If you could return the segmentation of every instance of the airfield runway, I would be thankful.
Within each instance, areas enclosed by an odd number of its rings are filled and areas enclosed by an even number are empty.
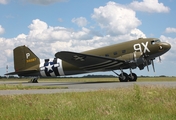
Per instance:
[[[24,94],[47,94],[56,93],[73,92],[79,92],[94,91],[104,89],[112,89],[126,87],[131,87],[135,84],[137,85],[154,86],[159,86],[172,87],[176,87],[176,83],[175,81],[173,82],[153,82],[123,82],[125,83],[119,82],[84,82],[41,82],[37,83],[19,82],[14,82],[10,81],[4,82],[5,81],[0,81],[0,84],[4,84],[9,85],[7,84],[13,85],[17,85],[22,84],[20,85],[35,86],[55,86],[68,87],[68,89],[41,89],[35,90],[37,89],[29,90],[0,90],[0,95],[7,95]]]

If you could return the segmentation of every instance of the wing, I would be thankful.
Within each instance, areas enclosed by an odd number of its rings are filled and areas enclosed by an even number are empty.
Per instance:
[[[105,70],[112,70],[112,68],[117,68],[125,62],[125,61],[112,58],[99,56],[85,54],[72,52],[64,51],[60,51],[62,52],[57,52],[55,55],[56,58],[59,58],[65,61],[82,69],[90,71]]]

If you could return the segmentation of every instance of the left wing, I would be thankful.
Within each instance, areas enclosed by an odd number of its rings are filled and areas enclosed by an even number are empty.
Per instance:
[[[91,71],[98,70],[112,70],[112,68],[117,68],[124,64],[125,62],[125,61],[112,58],[99,56],[94,55],[90,55],[86,54],[78,53],[66,51],[60,51],[62,52],[57,52],[55,55],[56,58],[59,58],[65,61],[82,69]]]

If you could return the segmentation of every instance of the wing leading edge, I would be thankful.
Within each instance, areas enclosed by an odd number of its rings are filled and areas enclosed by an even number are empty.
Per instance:
[[[117,68],[123,64],[124,64],[125,61],[112,58],[104,57],[100,56],[92,55],[85,54],[72,52],[66,51],[60,51],[62,52],[57,52],[55,55],[56,58],[59,58],[71,64],[80,68],[81,69],[89,71],[94,71],[101,70],[99,71],[108,70],[112,70],[112,68]]]

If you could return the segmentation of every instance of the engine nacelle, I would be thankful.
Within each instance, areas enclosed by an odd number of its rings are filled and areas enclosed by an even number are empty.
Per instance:
[[[123,55],[117,58],[118,59],[128,61],[131,68],[134,68],[139,67],[139,69],[144,69],[145,65],[146,67],[145,60],[144,56],[142,52],[133,52],[135,53],[131,53]]]

